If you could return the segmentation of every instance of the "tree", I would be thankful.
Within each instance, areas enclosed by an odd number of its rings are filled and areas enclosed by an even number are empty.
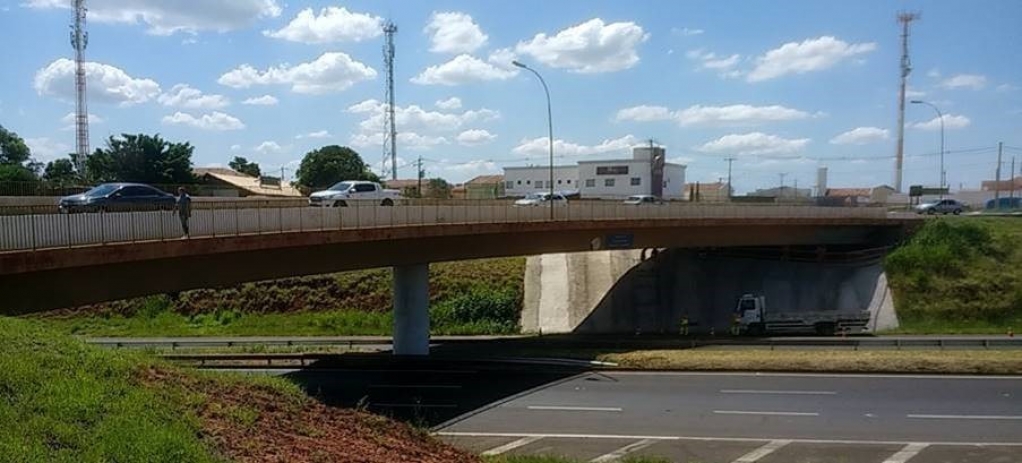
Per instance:
[[[299,186],[311,189],[323,189],[343,180],[358,180],[379,181],[379,177],[372,172],[357,152],[349,148],[336,145],[330,145],[307,153],[303,159],[297,172],[297,182]]]
[[[48,163],[45,168],[43,176],[43,180],[61,185],[66,185],[74,183],[77,179],[77,173],[71,160],[69,159],[58,159]]]
[[[188,143],[171,143],[161,138],[158,134],[153,136],[142,134],[135,135],[123,134],[119,137],[108,137],[106,149],[99,148],[86,160],[86,172],[93,180],[101,182],[124,181],[160,184],[185,184],[194,182],[191,157],[195,148]]]
[[[0,163],[0,182],[9,182],[34,183],[38,181],[38,178],[35,172],[28,168],[20,164],[12,164]]]
[[[234,159],[228,164],[230,168],[238,172],[255,177],[261,177],[261,170],[258,163],[248,161],[245,157],[234,157]]]
[[[22,138],[15,133],[6,129],[0,124],[0,164],[11,164],[22,165],[30,160],[31,156],[31,152],[29,148]]]
[[[429,180],[425,189],[426,197],[440,199],[447,199],[451,197],[452,189],[448,182],[441,178],[434,178]]]

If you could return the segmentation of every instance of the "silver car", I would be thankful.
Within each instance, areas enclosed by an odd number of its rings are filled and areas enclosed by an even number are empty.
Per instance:
[[[645,205],[663,205],[664,201],[660,198],[652,195],[634,195],[628,197],[624,202],[624,204],[629,205],[634,205],[638,206]]]
[[[941,200],[928,202],[916,206],[915,211],[919,214],[927,214],[932,215],[940,213],[945,215],[949,214],[960,215],[965,209],[965,205],[957,200],[951,199],[943,199]]]

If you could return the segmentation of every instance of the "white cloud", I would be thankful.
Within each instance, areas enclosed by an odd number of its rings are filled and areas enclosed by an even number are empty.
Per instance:
[[[164,117],[161,122],[168,125],[185,125],[204,130],[223,131],[236,130],[245,129],[245,124],[235,117],[215,110],[212,114],[204,114],[198,117],[182,112],[177,112],[172,115]]]
[[[682,127],[701,125],[718,126],[734,126],[755,125],[761,123],[805,119],[811,117],[810,113],[778,105],[762,106],[754,106],[743,104],[724,106],[708,106],[696,105],[673,112],[664,107],[658,106],[638,106],[619,110],[616,116],[617,120],[647,121],[674,120]]]
[[[437,53],[450,53],[454,54],[465,53],[471,53],[487,44],[488,37],[474,21],[470,15],[459,12],[434,12],[423,32],[431,37],[432,44],[430,51]]]
[[[180,107],[190,109],[218,109],[223,108],[229,105],[227,98],[222,95],[207,95],[200,91],[185,84],[177,84],[168,92],[164,93],[158,97],[157,101],[164,106]]]
[[[318,16],[311,7],[300,11],[288,25],[276,31],[264,31],[263,34],[268,37],[309,44],[316,44],[351,41],[358,42],[378,37],[382,34],[382,18],[366,14],[351,12],[342,7],[327,7],[321,9]]]
[[[1005,83],[997,86],[995,91],[1002,92],[1009,92],[1014,91],[1019,89],[1019,87],[1014,85]]]
[[[622,109],[617,112],[616,117],[616,121],[631,121],[644,122],[669,120],[675,117],[673,113],[666,107],[658,106],[642,105],[638,106]]]
[[[451,98],[436,101],[435,105],[438,109],[445,110],[454,110],[462,108],[462,101],[457,97],[451,97]]]
[[[117,67],[94,62],[86,62],[84,66],[88,81],[90,101],[104,103],[118,103],[125,106],[147,102],[160,94],[160,86],[153,80],[132,77]],[[66,101],[74,101],[76,97],[74,79],[76,66],[73,60],[62,58],[54,61],[36,73],[33,85],[37,93],[44,96],[53,96]]]
[[[927,72],[927,76],[931,78],[940,78],[942,74],[941,73],[938,68],[933,68]]]
[[[239,151],[242,147],[242,146],[238,144],[234,144],[230,146],[230,150],[233,151]]]
[[[398,144],[402,149],[417,150],[428,150],[439,145],[445,145],[450,143],[444,136],[428,136],[413,132],[399,132],[397,138]],[[350,140],[350,144],[357,147],[383,146],[383,133],[359,133],[352,136]]]
[[[300,134],[295,137],[297,139],[319,139],[330,138],[332,135],[326,130],[322,130],[318,131],[305,134]]]
[[[823,36],[813,39],[808,39],[801,42],[790,42],[768,52],[758,58],[756,66],[747,76],[748,82],[757,82],[776,78],[791,74],[801,74],[828,69],[848,58],[874,51],[877,47],[875,43],[868,43],[850,44],[831,36]]]
[[[477,110],[469,110],[459,113],[450,113],[426,110],[416,105],[411,105],[406,107],[395,106],[395,124],[403,130],[422,131],[426,130],[435,131],[454,131],[470,123],[491,121],[500,118],[500,112],[484,108]],[[346,111],[357,114],[371,114],[358,124],[362,132],[375,132],[383,130],[385,105],[379,101],[371,99],[350,106]]]
[[[582,145],[555,139],[554,144],[555,156],[583,156],[630,150],[634,146],[641,144],[641,141],[632,135],[627,135],[616,139],[606,139],[596,145]],[[512,150],[512,154],[528,157],[537,157],[549,154],[549,137],[544,137],[532,139],[524,139]]]
[[[764,122],[785,121],[803,119],[811,116],[806,112],[778,105],[764,106],[754,106],[741,104],[718,107],[695,105],[675,113],[680,126],[705,125],[750,125]]]
[[[907,87],[906,90],[906,97],[909,98],[920,98],[925,96],[927,92],[917,90],[911,87]]]
[[[218,83],[234,88],[247,88],[257,85],[290,85],[293,92],[308,94],[322,94],[342,91],[359,82],[375,79],[378,74],[373,68],[354,60],[347,54],[340,52],[326,52],[313,61],[291,66],[286,64],[260,71],[246,64],[224,74],[218,79]]]
[[[66,124],[63,130],[76,130],[76,112],[70,112],[60,119],[63,124]],[[105,123],[107,121],[105,119],[95,114],[89,113],[88,116],[88,121],[90,125],[101,124]]]
[[[503,48],[492,51],[489,55],[487,61],[494,66],[505,71],[510,71],[517,75],[520,69],[513,65],[513,61],[517,60],[518,54],[510,48]]]
[[[457,135],[456,139],[458,143],[464,146],[478,146],[486,144],[497,138],[497,135],[493,134],[486,130],[480,129],[472,129],[461,132]]]
[[[701,49],[693,50],[686,53],[686,57],[692,60],[698,61],[699,65],[698,69],[715,71],[719,72],[721,76],[729,78],[738,76],[741,72],[732,70],[741,61],[741,55],[735,54],[725,57],[718,56],[714,53],[705,51]]]
[[[47,162],[64,157],[70,153],[72,149],[68,144],[53,140],[47,137],[38,137],[36,138],[25,138],[24,141],[29,148],[34,159],[38,162]]]
[[[965,128],[971,124],[970,119],[964,116],[959,115],[945,114],[943,117],[945,130]],[[912,124],[912,128],[923,130],[940,130],[941,126],[941,120],[937,116],[927,122],[919,122]]]
[[[846,145],[862,145],[887,140],[889,137],[889,130],[875,127],[858,127],[835,136],[830,142],[831,144]]]
[[[586,73],[596,73],[620,71],[635,66],[640,60],[636,48],[650,37],[640,26],[632,22],[621,22],[606,24],[598,17],[563,30],[552,36],[540,33],[527,42],[519,42],[515,49],[518,53],[529,55],[549,67],[567,69],[573,72]]]
[[[249,25],[260,19],[280,16],[281,9],[276,0],[241,0],[219,1],[169,0],[89,0],[88,20],[102,23],[120,23],[133,24],[144,23],[149,26],[148,32],[155,35],[170,35],[180,31],[194,33],[203,30],[222,32],[239,29]],[[27,0],[24,4],[31,8],[70,8],[71,1],[63,0]]]
[[[278,153],[282,151],[283,147],[274,141],[264,141],[254,148],[256,152],[263,153]]]
[[[975,90],[979,90],[985,87],[987,80],[985,76],[972,74],[959,74],[944,80],[939,85],[939,86],[946,89],[969,88]]]
[[[241,104],[248,105],[273,106],[278,104],[279,100],[275,97],[271,95],[262,95],[264,96],[249,98],[243,101]]]
[[[417,76],[411,78],[411,82],[420,85],[440,85],[453,86],[463,84],[495,80],[505,80],[517,75],[517,71],[499,67],[467,54],[462,54],[445,63],[428,67]]]
[[[758,132],[743,134],[729,134],[695,148],[699,151],[717,153],[715,152],[749,155],[778,154],[794,153],[800,151],[811,141],[807,138],[797,139],[787,139]]]
[[[671,32],[679,34],[683,36],[692,36],[701,35],[705,32],[703,29],[689,28],[686,27],[681,29],[673,28]]]

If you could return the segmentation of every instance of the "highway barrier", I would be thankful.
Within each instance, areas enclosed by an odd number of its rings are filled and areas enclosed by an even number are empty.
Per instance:
[[[669,219],[862,219],[881,220],[890,216],[882,208],[838,208],[785,205],[750,205],[673,203],[657,206],[635,206],[614,202],[579,202],[553,208],[553,218],[549,207],[519,207],[497,201],[416,203],[394,206],[363,204],[331,208],[291,206],[287,207],[251,207],[240,201],[206,202],[200,207],[194,207],[187,221],[191,238],[236,236],[314,231],[332,231],[395,227],[460,224],[484,224],[559,221],[662,220]],[[132,211],[118,211],[97,207],[71,213],[52,213],[55,206],[43,214],[38,206],[5,208],[0,218],[0,251],[32,250],[180,239],[184,234],[179,212],[135,204]]]

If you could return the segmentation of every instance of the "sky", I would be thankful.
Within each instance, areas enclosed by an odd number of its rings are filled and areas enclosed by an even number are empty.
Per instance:
[[[516,59],[543,75],[551,93],[556,163],[630,157],[631,146],[655,143],[666,147],[669,161],[688,165],[688,181],[712,182],[727,177],[729,157],[737,192],[784,185],[814,186],[817,167],[828,167],[830,187],[860,187],[894,183],[900,42],[899,11],[919,11],[922,18],[912,24],[909,98],[927,101],[944,112],[947,184],[972,188],[995,175],[998,142],[1004,142],[1004,177],[1012,156],[1022,159],[1022,1],[1006,0],[976,2],[941,0],[784,1],[650,0],[632,2],[597,0],[441,1],[89,0],[87,63],[91,143],[94,148],[120,133],[159,133],[168,140],[193,144],[195,166],[221,166],[240,155],[290,179],[305,152],[330,143],[351,146],[378,171],[382,170],[385,84],[382,25],[388,20],[397,25],[395,85],[399,177],[415,178],[415,162],[421,157],[428,175],[459,182],[509,166],[548,164],[546,100],[536,75],[510,65]],[[70,0],[0,0],[0,32],[5,42],[0,79],[0,123],[25,138],[38,161],[49,161],[73,151],[74,52],[69,43]],[[932,107],[911,103],[906,109],[904,185],[939,183],[940,121]]]

